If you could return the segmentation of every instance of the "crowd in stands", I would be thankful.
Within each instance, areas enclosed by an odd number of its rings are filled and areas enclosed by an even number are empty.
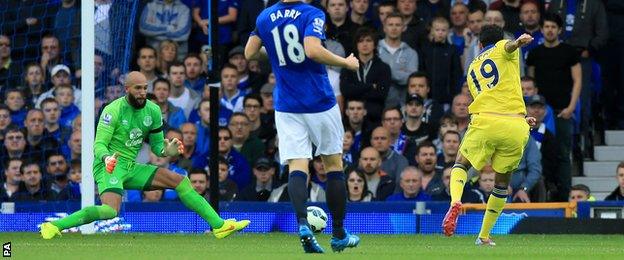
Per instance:
[[[353,52],[361,63],[358,72],[327,66],[328,76],[343,114],[345,133],[343,152],[349,201],[450,201],[450,172],[463,136],[470,123],[468,108],[472,100],[465,83],[470,74],[467,66],[480,53],[479,33],[483,25],[492,24],[504,28],[506,40],[527,33],[535,37],[533,43],[521,50],[521,82],[528,114],[538,119],[537,127],[532,130],[520,165],[512,175],[509,202],[532,202],[582,200],[591,197],[590,188],[570,185],[574,162],[592,155],[585,146],[597,128],[624,129],[624,108],[621,101],[624,93],[624,32],[624,2],[616,0],[322,0],[309,2],[326,12],[326,48],[343,57]],[[209,199],[210,105],[208,88],[218,85],[220,98],[218,119],[219,179],[220,199],[226,201],[289,201],[287,189],[288,166],[280,164],[272,94],[275,87],[275,78],[266,59],[245,60],[243,48],[260,12],[278,1],[240,0],[219,0],[218,36],[219,44],[214,50],[207,44],[211,28],[206,0],[160,0],[138,1],[133,38],[113,30],[129,11],[114,0],[96,0],[95,20],[96,116],[106,104],[124,95],[124,62],[113,60],[126,42],[132,42],[134,55],[126,60],[132,70],[141,71],[149,81],[148,98],[160,106],[163,114],[165,137],[182,139],[186,151],[181,156],[160,158],[152,154],[146,142],[136,162],[156,164],[188,177],[197,192]],[[58,0],[49,2],[10,0],[1,2],[0,61],[0,140],[0,201],[76,200],[80,198],[81,167],[80,0]],[[471,170],[462,201],[485,204],[494,186],[494,172],[490,166],[479,172]],[[326,173],[320,158],[316,157],[310,161],[309,201],[325,202]],[[156,201],[177,200],[175,191],[127,191],[124,201]],[[624,163],[617,167],[618,187],[607,199],[622,200],[624,196]],[[221,64],[212,64],[212,54],[220,56]],[[606,120],[598,122],[592,119],[604,114]],[[209,63],[217,73],[209,73]]]

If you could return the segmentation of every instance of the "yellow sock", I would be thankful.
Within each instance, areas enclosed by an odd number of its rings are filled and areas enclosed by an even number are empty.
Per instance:
[[[461,164],[457,163],[453,167],[451,171],[450,182],[451,204],[455,202],[461,201],[463,191],[467,178],[467,171],[466,167]]]
[[[494,190],[492,192],[489,197],[480,233],[479,234],[479,238],[485,239],[489,238],[491,230],[496,222],[502,211],[505,205],[506,199],[508,194],[506,187],[495,186]]]

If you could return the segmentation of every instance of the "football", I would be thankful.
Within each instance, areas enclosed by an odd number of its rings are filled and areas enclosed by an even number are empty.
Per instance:
[[[324,210],[322,208],[314,206],[311,206],[307,207],[307,220],[310,226],[311,230],[315,233],[320,233],[326,228],[327,224],[328,217]]]

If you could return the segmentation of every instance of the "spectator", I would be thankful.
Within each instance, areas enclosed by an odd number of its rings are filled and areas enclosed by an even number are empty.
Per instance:
[[[219,41],[216,53],[217,55],[221,55],[227,53],[227,49],[232,43],[234,39],[233,32],[235,28],[239,11],[239,1],[231,0],[224,1],[219,1],[217,10],[218,18],[218,37]],[[200,46],[209,44],[206,37],[210,29],[209,26],[210,7],[208,6],[209,2],[205,1],[195,1],[193,8],[192,18],[199,26],[202,31],[195,34],[194,41]],[[222,64],[215,64],[216,66],[220,66]],[[222,61],[224,59],[218,59]]]
[[[168,100],[170,102],[175,106],[182,108],[184,112],[184,116],[188,119],[191,112],[197,105],[201,99],[200,95],[192,89],[185,87],[185,68],[182,63],[176,62],[170,66],[168,71],[170,84],[171,84],[170,93]]]
[[[399,105],[400,101],[405,99],[405,87],[407,83],[408,76],[412,73],[418,70],[419,58],[417,52],[407,44],[413,42],[415,43],[416,39],[403,39],[402,33],[411,37],[415,26],[410,27],[403,32],[403,29],[406,23],[404,16],[408,16],[401,11],[403,15],[397,13],[393,13],[387,16],[383,24],[383,30],[385,34],[385,38],[379,41],[377,47],[379,58],[384,62],[390,66],[392,83],[388,91],[388,95],[385,103],[386,107],[393,107]],[[416,23],[418,18],[413,18],[413,11],[415,11],[415,0],[400,0],[398,5],[400,10],[406,8],[401,6],[414,6],[408,8],[409,16],[409,21]]]
[[[606,129],[624,129],[624,103],[619,101],[624,100],[624,74],[623,70],[624,62],[624,52],[621,46],[624,46],[624,32],[624,2],[617,0],[607,0],[605,3],[607,14],[610,36],[606,46],[603,49],[604,52],[608,53],[602,66],[605,79],[603,93],[601,102],[604,104],[604,108]]]
[[[112,13],[111,9],[114,9],[113,0],[95,0],[94,8],[95,6],[94,14],[95,26],[94,30],[95,38],[94,45],[96,51],[108,56],[112,55],[114,51],[113,42],[110,38],[114,38],[111,28],[114,22],[114,18],[111,18]]]
[[[70,85],[72,88],[74,95],[74,99],[73,103],[78,107],[82,106],[81,105],[81,90],[75,86],[71,85],[71,71],[67,66],[62,64],[58,64],[53,67],[51,71],[52,79],[51,78],[52,88],[45,92],[38,97],[35,104],[39,108],[42,101],[47,98],[54,97],[54,92],[57,87],[61,85]]]
[[[229,178],[229,172],[230,166],[225,158],[219,157],[218,162],[218,170],[219,178],[218,176],[219,184],[219,201],[231,201],[235,199],[237,195],[238,191],[238,187],[236,183]]]
[[[0,168],[5,169],[9,166],[3,165],[7,160],[15,158],[20,159],[25,158],[26,154],[25,153],[26,144],[25,135],[23,131],[19,127],[15,126],[11,126],[7,128],[5,135],[3,148],[1,150],[1,158],[0,163],[3,164]]]
[[[55,98],[59,104],[61,108],[61,118],[59,122],[62,125],[66,126],[70,126],[75,118],[80,114],[80,110],[74,103],[75,97],[72,86],[68,85],[60,85],[55,88],[54,95]]]
[[[378,21],[376,21],[376,25],[375,25],[380,35],[384,36],[383,25],[385,23],[385,19],[391,14],[397,12],[396,2],[389,0],[383,0],[385,1],[381,1],[377,7]],[[373,5],[374,7],[374,2]]]
[[[70,58],[78,64],[80,61],[80,53],[81,41],[80,37],[81,33],[81,15],[80,6],[76,4],[76,0],[64,0],[53,9],[48,11],[54,13],[54,17],[52,23],[53,32],[57,37],[62,47],[62,53],[69,53]]]
[[[73,121],[71,126],[73,131],[81,131],[82,119],[81,114],[78,114]],[[96,115],[97,117],[97,114]]]
[[[104,101],[105,103],[109,103],[120,97],[124,96],[125,95],[125,91],[122,85],[116,84],[112,85],[109,85],[105,87],[105,91],[104,95],[105,95]]]
[[[25,125],[27,132],[26,136],[27,146],[26,154],[32,159],[40,162],[42,158],[47,158],[47,154],[60,152],[60,146],[59,141],[51,136],[44,136],[44,116],[42,111],[38,109],[33,109],[28,112],[25,122]]]
[[[353,129],[348,126],[344,126],[343,148],[343,153],[342,151],[343,159],[343,166],[344,168],[348,168],[353,165],[355,156],[354,155],[351,151],[351,147],[353,146],[355,133]]]
[[[381,168],[381,158],[379,153],[374,147],[367,147],[362,150],[360,154],[358,168],[364,172],[368,186],[368,191],[372,193],[374,200],[383,201],[395,191],[395,183],[394,178],[387,175]]]
[[[273,124],[262,124],[261,116],[262,98],[257,94],[251,94],[244,97],[243,104],[243,111],[245,115],[249,118],[250,122],[250,127],[251,131],[249,135],[259,137],[265,145],[270,140],[274,138],[276,134],[276,130]]]
[[[453,116],[454,116],[458,123],[458,129],[459,133],[463,136],[466,132],[470,121],[470,115],[468,109],[469,106],[472,101],[470,96],[460,94],[455,96],[453,100],[451,112]]]
[[[379,124],[377,123],[368,123],[371,122],[364,119],[367,115],[367,111],[365,107],[364,101],[357,99],[347,100],[347,107],[345,111],[346,120],[345,124],[349,126],[349,128],[353,129],[355,133],[353,143],[349,151],[356,156],[352,159],[357,162],[357,157],[359,156],[360,148],[370,145],[370,137],[371,131],[370,126]]]
[[[142,202],[151,202],[149,203],[157,202],[161,201],[161,200],[163,197],[163,190],[152,190],[148,191],[143,191],[142,193],[143,197]]]
[[[322,160],[320,156],[316,156],[309,162],[309,167],[311,175],[311,181],[317,184],[323,188],[325,191],[326,187],[326,183],[328,178],[327,173],[324,168],[324,166]]]
[[[382,112],[384,108],[391,82],[387,75],[391,74],[390,66],[381,60],[376,54],[377,45],[376,40],[377,38],[375,32],[371,28],[363,27],[357,30],[354,37],[357,51],[358,58],[360,62],[360,68],[355,72],[347,69],[343,69],[340,74],[340,90],[347,102],[354,100],[361,100],[365,102],[366,113],[368,121],[376,124],[380,121]]]
[[[41,49],[40,64],[43,70],[43,71],[47,72],[47,75],[52,75],[51,70],[58,64],[64,64],[68,66],[68,67],[72,67],[72,63],[70,59],[62,56],[68,53],[61,53],[61,49],[58,38],[53,35],[49,34],[41,37]]]
[[[349,2],[350,9],[351,11],[349,17],[352,22],[358,26],[363,26],[371,28],[374,28],[373,21],[369,20],[366,14],[370,4],[369,0],[354,0]]]
[[[183,110],[179,107],[172,104],[168,99],[170,95],[170,82],[164,79],[160,78],[153,82],[153,93],[155,97],[154,101],[160,108],[163,115],[163,118],[166,124],[170,128],[179,129],[182,124],[186,121],[186,117]]]
[[[565,174],[564,176],[559,175],[559,169],[562,155],[558,153],[558,144],[556,138],[551,130],[545,125],[544,120],[546,111],[545,106],[545,99],[539,95],[535,95],[525,101],[527,108],[527,115],[536,118],[536,126],[530,130],[530,134],[535,141],[538,149],[540,149],[542,158],[541,162],[542,166],[542,175],[544,180],[546,191],[546,197],[547,201],[565,201],[565,194],[560,194],[558,191],[562,189],[566,182]]]
[[[12,201],[14,196],[17,192],[19,188],[20,184],[22,180],[22,175],[20,171],[20,167],[23,162],[18,158],[11,158],[7,160],[3,175],[4,175],[6,181],[0,186],[0,202]]]
[[[249,62],[245,59],[244,52],[244,48],[240,46],[237,46],[230,51],[228,55],[229,59],[228,58],[229,63],[235,66],[238,73],[238,84],[237,86],[243,95],[247,95],[251,93],[258,93],[260,89],[265,82],[265,79],[260,75],[256,73],[249,70]]]
[[[245,187],[250,183],[252,178],[249,164],[244,156],[237,151],[233,149],[232,136],[232,132],[226,127],[220,127],[218,134],[219,139],[218,144],[219,156],[223,158],[228,165],[228,179],[236,183],[238,187]],[[208,152],[201,160],[197,160],[193,166],[194,168],[205,167],[208,165],[209,156]]]
[[[443,149],[438,153],[437,158],[437,166],[440,168],[448,168],[453,166],[459,149],[459,146],[461,142],[461,138],[459,133],[455,131],[449,130],[444,134],[442,139]]]
[[[450,203],[451,199],[450,190],[450,179],[452,167],[447,167],[449,168],[444,168],[442,171],[442,180],[444,187],[444,191],[436,195],[432,196],[431,195],[431,200],[434,201],[445,201]],[[464,192],[466,192],[466,188],[464,188]]]
[[[496,174],[490,165],[486,165],[481,171],[478,176],[477,185],[478,186],[471,189],[462,196],[462,202],[469,203],[476,203],[487,204],[489,198],[494,188],[495,184],[495,176]]]
[[[527,203],[532,201],[541,202],[543,197],[536,188],[536,184],[540,181],[542,174],[541,154],[538,149],[534,139],[530,136],[525,147],[524,154],[517,168],[512,175],[510,185],[513,191],[512,202],[523,202]]]
[[[403,30],[401,38],[406,43],[415,51],[419,51],[421,42],[426,39],[426,23],[416,12],[417,9],[416,0],[398,0],[396,4],[398,11],[403,18],[403,24],[406,26]],[[416,71],[417,69],[410,72]]]
[[[158,48],[159,53],[157,54],[158,60],[158,67],[161,72],[168,71],[169,66],[178,61],[178,47],[177,43],[171,40],[164,40],[159,43]]]
[[[70,136],[69,140],[61,147],[64,157],[70,160],[80,160],[81,156],[82,136],[80,131],[73,131]]]
[[[429,96],[431,88],[429,84],[429,78],[425,72],[415,72],[409,75],[408,81],[407,94],[409,96],[416,94],[423,100],[424,104],[424,111],[422,117],[422,121],[430,125],[430,128],[437,129],[439,124],[440,118],[444,115],[445,108],[441,105],[434,99]]]
[[[272,191],[280,186],[279,182],[277,182],[275,178],[276,166],[275,162],[269,158],[264,156],[259,158],[254,164],[253,173],[255,177],[255,181],[248,185],[242,190],[236,200],[243,201],[267,201]]]
[[[241,113],[234,113],[230,119],[229,128],[233,135],[233,147],[243,155],[247,160],[247,162],[254,162],[264,152],[265,148],[264,144],[262,142],[258,137],[250,136],[250,127],[249,118],[245,114]]]
[[[431,197],[421,190],[422,172],[413,166],[409,166],[402,171],[400,175],[400,186],[402,190],[401,192],[392,195],[387,198],[386,201],[427,201],[431,200]]]
[[[382,125],[389,133],[389,137],[390,147],[395,151],[400,154],[404,152],[407,145],[407,136],[401,131],[403,127],[403,114],[398,107],[392,107],[384,110],[382,117]],[[397,175],[393,175],[393,177],[398,175],[397,171]]]
[[[460,1],[456,1],[452,6],[450,12],[450,16],[451,26],[448,38],[449,42],[453,44],[456,48],[458,55],[461,56],[467,43],[465,42],[464,33],[467,29],[467,25],[469,9],[468,9],[467,5]]]
[[[434,196],[444,192],[444,185],[441,176],[441,168],[436,167],[437,163],[436,151],[434,146],[429,142],[423,142],[418,146],[415,159],[417,164],[417,168],[423,173],[422,182],[422,189],[427,195]]]
[[[5,98],[4,103],[8,108],[10,110],[11,122],[20,127],[24,127],[24,120],[28,111],[25,105],[24,99],[23,92],[18,89],[9,89],[5,94]]]
[[[11,40],[9,36],[5,34],[0,33],[0,96],[4,96],[4,92],[9,88],[13,88],[19,85],[20,81],[21,69],[19,65],[16,61],[12,60],[11,53]]]
[[[371,143],[372,147],[376,149],[379,154],[381,159],[381,163],[380,168],[394,180],[398,180],[401,172],[404,168],[408,166],[408,160],[400,154],[390,148],[390,141],[389,133],[387,129],[383,127],[378,127],[373,130],[371,137]]]
[[[420,53],[421,70],[427,71],[430,79],[431,89],[434,91],[431,93],[432,97],[444,104],[450,103],[452,95],[457,93],[457,89],[461,81],[462,73],[460,61],[460,53],[456,53],[456,47],[447,41],[449,33],[449,23],[444,17],[435,17],[431,23],[431,33],[429,34],[428,41],[424,41],[422,49]]]
[[[521,84],[523,95],[525,98],[525,102],[528,105],[527,101],[532,100],[539,101],[544,97],[538,98],[534,98],[534,96],[539,95],[539,88],[535,84],[535,79],[529,76],[525,76],[521,78]],[[543,102],[545,106],[545,113],[544,117],[542,121],[547,126],[545,127],[553,133],[556,131],[555,124],[555,118],[554,111],[551,106],[546,103],[545,99],[541,102]]]
[[[178,54],[181,58],[187,55],[188,49],[188,40],[191,28],[191,20],[190,9],[179,0],[153,0],[144,7],[141,14],[139,27],[140,31],[145,37],[148,45],[157,48],[160,41],[167,40],[171,40],[177,43],[179,47]]]
[[[197,124],[189,123],[185,123],[180,127],[183,137],[182,142],[184,146],[184,153],[180,157],[178,162],[178,166],[189,171],[194,163],[194,161],[203,160],[204,152],[201,151],[202,147],[198,147],[207,145],[198,143],[198,128]]]
[[[203,91],[205,83],[205,76],[202,70],[202,61],[200,57],[196,54],[190,53],[184,58],[183,62],[185,67],[186,77],[184,84],[185,87],[196,91],[197,92]]]
[[[540,88],[541,93],[551,105],[557,115],[555,121],[556,133],[555,133],[559,146],[558,153],[562,156],[563,160],[560,165],[559,171],[558,175],[565,179],[561,191],[559,192],[560,196],[564,196],[569,193],[568,188],[571,183],[571,168],[570,155],[572,144],[572,129],[573,125],[572,118],[581,90],[581,82],[582,74],[577,51],[571,46],[565,43],[560,42],[558,36],[561,32],[563,23],[560,17],[552,14],[548,14],[543,17],[541,25],[544,36],[545,42],[531,51],[528,56],[527,62],[529,75],[535,78],[535,82]]]
[[[260,93],[262,100],[262,104],[260,120],[261,120],[263,126],[269,125],[274,126],[275,124],[273,97],[274,83],[267,83],[262,86]]]
[[[70,161],[70,170],[69,174],[70,184],[75,185],[80,184],[82,179],[81,163],[81,159],[74,159]]]
[[[14,201],[46,201],[54,199],[54,194],[49,190],[45,186],[42,181],[42,174],[41,169],[38,163],[34,161],[27,161],[22,163],[20,170],[22,177],[22,183],[19,188],[17,192],[14,196]]]
[[[343,46],[345,54],[349,54],[354,52],[353,39],[353,33],[358,29],[359,25],[353,22],[347,15],[349,9],[347,0],[327,0],[327,7],[326,9],[329,16],[329,22],[326,23],[327,29],[326,35],[327,39],[332,39],[338,41]]]
[[[43,113],[44,117],[44,124],[45,129],[43,134],[54,138],[58,140],[62,145],[66,144],[69,139],[72,132],[71,127],[59,124],[61,113],[58,102],[53,98],[47,98],[42,101],[41,105],[41,109]]]
[[[505,25],[503,29],[508,32],[513,32],[517,31],[521,28],[520,17],[520,8],[522,1],[520,0],[498,0],[491,3],[489,7],[490,10],[495,10],[500,12],[504,18],[504,21],[506,21]]]
[[[4,136],[7,129],[12,123],[10,112],[9,108],[5,105],[4,104],[0,104],[0,142],[4,142]]]
[[[470,64],[471,64],[473,59],[480,53],[480,47],[479,36],[481,29],[484,24],[484,16],[485,12],[480,9],[476,8],[470,10],[468,17],[468,30],[465,30],[464,34],[465,42],[465,48],[463,54],[463,64],[464,74],[466,74]]]
[[[505,21],[506,21],[503,15],[500,11],[496,10],[489,10],[485,13],[484,18],[484,20],[486,25],[494,25],[499,27],[503,29],[504,37],[504,39],[513,40],[515,40],[514,35],[509,32],[509,31],[505,30]]]
[[[46,91],[46,87],[44,83],[45,79],[45,75],[42,69],[39,64],[35,63],[29,63],[25,68],[24,81],[24,85],[21,87],[17,87],[18,89],[22,89],[25,96],[25,102],[27,107],[34,107],[40,105],[37,101],[42,95]]]
[[[16,49],[13,57],[18,61],[25,60],[29,62],[35,60],[38,55],[38,48],[41,38],[41,33],[50,27],[50,16],[46,16],[47,8],[40,8],[40,3],[35,1],[3,1],[3,21],[1,25],[1,31],[8,35],[12,35],[14,46],[22,47]]]
[[[576,184],[578,185],[574,185],[570,188],[569,199],[570,202],[593,201],[597,200],[591,195],[591,192],[589,188],[589,187],[583,184]]]
[[[432,141],[432,142],[436,148],[437,152],[443,150],[443,137],[445,133],[449,131],[453,131],[458,132],[458,124],[457,120],[453,115],[449,114],[446,114],[442,116],[440,120],[440,124],[438,132],[438,137]]]
[[[233,113],[236,112],[241,112],[243,107],[243,101],[245,94],[237,87],[239,82],[238,73],[236,66],[229,64],[225,64],[221,70],[221,78],[220,87],[222,92],[221,103],[224,107],[224,108]]]
[[[616,179],[618,183],[618,187],[604,199],[607,201],[624,201],[624,162],[620,162],[617,167],[616,170]],[[0,196],[2,195],[1,193]]]
[[[142,46],[138,52],[137,63],[139,70],[146,78],[148,82],[148,92],[153,92],[153,84],[156,79],[160,77],[160,73],[157,69],[157,53],[155,48],[148,46]],[[166,73],[168,71],[162,71]]]
[[[423,122],[424,102],[422,98],[416,94],[407,96],[406,104],[404,108],[406,119],[401,129],[401,134],[405,135],[407,143],[403,154],[407,157],[413,157],[415,153],[415,149],[422,141],[432,141],[435,134],[435,129],[431,127],[428,123]]]
[[[219,105],[218,126],[227,126],[229,119],[232,115],[232,111],[226,109],[224,103],[220,103]],[[188,122],[196,123],[202,120],[202,116],[200,106],[199,104],[196,108],[192,110],[189,116]],[[202,98],[201,102],[204,100],[209,101],[210,97],[210,88],[215,86],[212,84],[206,84],[202,93]],[[222,97],[223,90],[219,88],[219,97]],[[207,116],[206,120],[209,120],[209,112]],[[206,110],[208,112],[210,111]]]
[[[515,38],[516,38],[525,33],[526,33],[532,36],[534,40],[530,43],[522,47],[521,49],[524,60],[528,59],[528,53],[533,49],[544,42],[544,38],[541,32],[539,24],[541,15],[540,13],[540,9],[536,1],[523,1],[520,7],[520,19],[522,27],[521,29],[515,32]]]
[[[208,201],[210,200],[209,184],[209,180],[208,175],[204,169],[194,168],[189,171],[189,175],[188,176],[195,191],[201,196]]]
[[[46,170],[45,168],[47,174],[45,179],[49,180],[48,184],[47,189],[51,194],[53,200],[74,200],[79,198],[79,194],[72,194],[69,184],[69,177],[68,179],[69,168],[66,160],[61,153],[52,153],[47,156],[46,165]]]
[[[417,5],[416,12],[417,16],[420,17],[425,24],[429,24],[434,18],[439,17],[443,17],[448,18],[450,11],[450,2],[446,1],[434,0],[423,0],[417,1]]]
[[[362,170],[358,169],[354,169],[348,174],[347,183],[347,190],[348,194],[347,198],[349,202],[369,202],[373,200],[373,194],[369,190],[367,183],[365,174]]]

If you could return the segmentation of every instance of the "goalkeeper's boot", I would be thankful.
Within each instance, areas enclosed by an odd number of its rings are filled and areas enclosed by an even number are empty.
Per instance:
[[[46,222],[41,225],[40,233],[43,239],[51,239],[57,236],[61,236],[61,233],[58,227],[49,222]]]
[[[305,252],[306,253],[324,253],[324,252],[323,248],[319,245],[317,241],[309,227],[306,225],[300,225],[299,228],[299,233],[300,241]]]
[[[340,252],[347,248],[350,248],[357,247],[360,241],[360,239],[358,236],[350,234],[349,232],[345,230],[346,236],[342,239],[340,239],[334,236],[332,236],[331,241],[330,243],[333,251],[336,252]]]
[[[461,210],[462,204],[461,202],[456,202],[451,205],[451,206],[445,216],[443,222],[442,226],[444,234],[447,236],[452,236],[456,230],[458,217]]]
[[[226,219],[228,220],[224,220],[223,226],[220,228],[215,228],[213,231],[214,236],[218,239],[221,239],[226,237],[232,234],[237,231],[241,230],[248,226],[250,222],[249,220],[245,220],[237,221],[234,219]]]
[[[483,239],[478,237],[475,242],[475,245],[482,246],[495,246],[496,244],[490,239],[492,238]]]

